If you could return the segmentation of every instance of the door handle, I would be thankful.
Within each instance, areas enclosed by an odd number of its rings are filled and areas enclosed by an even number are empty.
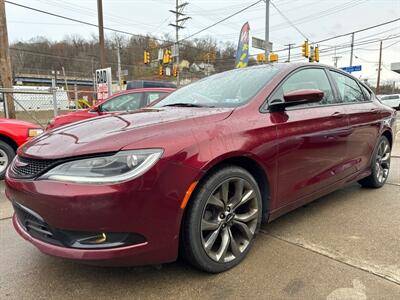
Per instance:
[[[330,116],[337,118],[343,118],[344,116],[344,114],[339,112],[336,112],[334,113]]]

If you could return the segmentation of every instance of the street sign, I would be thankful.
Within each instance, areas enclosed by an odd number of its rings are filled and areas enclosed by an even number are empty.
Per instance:
[[[255,48],[263,50],[265,50],[265,41],[263,39],[255,38],[257,37],[252,37],[252,47]],[[267,45],[268,50],[271,51],[273,46],[272,42],[268,42]]]
[[[362,66],[360,65],[355,65],[357,66],[352,66],[340,68],[340,69],[345,71],[346,72],[350,73],[358,71],[361,71],[362,70]]]
[[[164,53],[163,49],[159,49],[158,52],[158,60],[163,60],[164,54]]]
[[[128,76],[128,74],[129,74],[127,69],[123,70],[121,70],[121,74],[119,75],[124,76]]]
[[[179,48],[177,44],[175,44],[171,46],[171,53],[172,57],[176,57],[179,56]]]
[[[111,68],[107,68],[103,69],[100,69],[96,70],[96,76],[97,96],[97,100],[103,100],[109,97],[112,93],[111,85],[112,83]]]

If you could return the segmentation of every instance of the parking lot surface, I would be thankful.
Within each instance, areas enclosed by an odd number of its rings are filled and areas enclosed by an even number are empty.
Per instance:
[[[1,185],[0,212],[0,299],[38,299],[42,298],[67,299],[117,298],[154,299],[168,298],[181,299],[251,298],[264,299],[400,299],[400,135],[397,135],[397,141],[392,153],[391,173],[387,184],[381,189],[364,189],[355,184],[335,192],[263,226],[249,255],[239,266],[225,273],[214,275],[199,272],[182,262],[167,264],[161,267],[107,268],[89,266],[44,255],[14,232],[10,219],[12,212],[10,205],[5,199],[3,182]]]

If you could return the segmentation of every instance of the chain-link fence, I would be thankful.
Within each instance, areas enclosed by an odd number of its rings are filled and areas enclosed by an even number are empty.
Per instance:
[[[7,99],[9,99],[13,102],[17,119],[36,123],[44,127],[52,118],[60,114],[64,114],[68,112],[89,107],[91,106],[93,91],[72,90],[66,90],[59,88],[35,87],[23,86],[10,89],[0,88],[0,115],[7,117],[9,116],[6,103]]]

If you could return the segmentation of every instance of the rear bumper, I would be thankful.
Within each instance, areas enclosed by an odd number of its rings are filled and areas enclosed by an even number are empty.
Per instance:
[[[179,236],[181,220],[184,211],[179,207],[187,189],[199,172],[193,169],[165,162],[152,169],[141,177],[122,184],[112,185],[84,185],[41,180],[24,181],[6,177],[6,194],[10,201],[18,203],[38,214],[52,228],[63,230],[86,232],[106,232],[113,233],[123,232],[139,234],[145,238],[144,242],[112,248],[94,249],[80,249],[53,244],[28,233],[15,214],[13,218],[14,227],[19,234],[34,245],[41,251],[47,254],[59,257],[90,262],[102,265],[125,265],[129,266],[161,263],[174,261],[178,253]]]

